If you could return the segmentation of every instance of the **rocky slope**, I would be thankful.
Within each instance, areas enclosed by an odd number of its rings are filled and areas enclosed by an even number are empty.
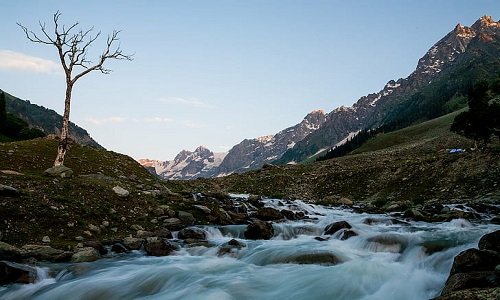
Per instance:
[[[60,127],[62,123],[62,116],[57,113],[53,110],[31,103],[27,100],[23,100],[15,97],[5,92],[6,98],[6,108],[7,112],[11,113],[25,121],[32,126],[44,131],[48,135],[53,134],[60,135]],[[71,122],[70,123],[70,138],[79,144],[86,145],[102,149],[103,147],[98,144],[90,135],[86,130]]]
[[[298,124],[283,130],[274,135],[260,137],[253,139],[246,139],[232,148],[224,159],[219,167],[217,175],[226,175],[234,173],[239,173],[258,168],[279,158],[289,149],[294,147],[294,145],[316,130],[325,122],[325,113],[321,110],[316,110],[311,112]]]
[[[463,55],[468,52],[476,54],[492,65],[498,64],[500,50],[498,43],[500,32],[500,22],[495,22],[491,17],[483,16],[470,27],[458,24],[452,31],[439,41],[419,60],[415,71],[406,78],[389,81],[381,91],[362,97],[351,107],[339,107],[326,116],[326,121],[320,128],[309,135],[286,152],[277,162],[282,164],[295,161],[300,162],[320,151],[325,150],[333,146],[351,133],[366,128],[371,128],[397,119],[402,107],[407,106],[410,101],[421,101],[420,97],[411,97],[433,82],[448,76],[450,80],[456,80],[453,75],[457,70],[461,66],[473,63],[477,57]],[[480,53],[484,47],[490,47],[486,54]],[[491,60],[487,57],[488,53],[493,53]],[[433,104],[425,103],[428,108]],[[469,58],[466,62],[462,57]],[[470,44],[474,46],[469,49]]]
[[[211,177],[217,173],[217,169],[226,155],[226,153],[215,153],[202,146],[200,146],[193,152],[186,150],[181,151],[172,161],[160,161],[145,159],[139,160],[139,163],[148,169],[153,174],[157,175],[161,178],[166,179],[191,179],[201,177]]]

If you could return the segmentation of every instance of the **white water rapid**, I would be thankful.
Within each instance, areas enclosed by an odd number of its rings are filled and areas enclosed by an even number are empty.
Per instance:
[[[310,219],[298,221],[290,221],[274,224],[275,236],[270,240],[246,240],[243,236],[245,225],[203,227],[208,233],[210,246],[183,247],[173,255],[164,257],[147,257],[140,251],[105,258],[93,263],[40,265],[40,281],[27,285],[11,285],[0,287],[1,299],[175,299],[341,299],[427,299],[438,296],[447,278],[455,255],[466,249],[476,247],[481,236],[498,229],[498,225],[474,223],[459,219],[441,223],[409,222],[392,224],[390,216],[361,214],[345,210],[312,205],[299,201],[268,200],[266,205],[306,212]],[[325,227],[330,223],[343,220],[349,222],[358,235],[345,240],[339,239],[339,234],[331,236],[322,236]],[[219,248],[233,238],[246,245],[240,249],[231,249],[227,255],[218,256]],[[314,239],[321,235],[325,240]]]

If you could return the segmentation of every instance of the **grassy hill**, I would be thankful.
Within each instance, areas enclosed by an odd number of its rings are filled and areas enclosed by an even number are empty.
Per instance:
[[[182,183],[188,190],[212,191],[216,190],[257,194],[273,197],[283,197],[328,202],[345,197],[359,203],[363,203],[382,208],[401,203],[418,204],[432,202],[459,202],[472,200],[489,201],[500,201],[500,147],[497,139],[488,149],[481,151],[470,151],[473,142],[449,131],[450,124],[458,111],[444,116],[390,133],[377,135],[351,155],[319,162],[297,165],[274,166],[242,174],[237,174],[212,180],[202,179]],[[449,148],[463,148],[468,150],[462,154],[447,154]]]
[[[177,210],[182,204],[180,195],[171,193],[164,182],[160,182],[130,157],[112,152],[74,144],[67,153],[65,165],[73,169],[74,173],[72,178],[43,177],[43,171],[52,166],[57,150],[57,141],[44,138],[33,140],[5,143],[0,143],[0,183],[17,189],[20,194],[14,197],[2,197],[0,192],[0,240],[17,245],[29,243],[39,244],[43,236],[48,235],[52,241],[51,245],[61,248],[76,245],[75,237],[80,236],[91,238],[106,239],[126,236],[136,232],[129,227],[133,224],[138,224],[153,231],[158,226],[150,222],[154,217],[151,212],[163,204]],[[120,197],[111,189],[116,186],[129,190],[130,194],[127,198]],[[87,236],[84,232],[89,230],[90,225],[101,226],[101,232],[91,232],[92,236]],[[107,227],[102,227],[104,221],[109,223]]]

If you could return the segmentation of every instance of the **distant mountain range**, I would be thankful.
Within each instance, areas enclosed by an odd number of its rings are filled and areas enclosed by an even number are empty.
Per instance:
[[[48,134],[54,134],[59,135],[63,117],[53,110],[31,103],[27,100],[23,100],[11,95],[3,90],[6,96],[6,111],[24,120],[31,126],[39,129]],[[70,123],[70,138],[79,144],[91,146],[97,148],[104,148],[96,142],[89,134],[86,130],[71,122]]]
[[[327,114],[322,111],[312,111],[298,124],[273,135],[244,140],[230,149],[227,155],[219,155],[220,165],[212,152],[204,148],[198,148],[195,152],[183,151],[171,162],[153,162],[146,160],[141,162],[161,177],[167,179],[184,179],[221,176],[259,168],[268,163],[280,164],[301,162],[310,159],[339,144],[363,129],[374,128],[384,124],[410,124],[436,117],[466,106],[467,102],[464,96],[473,82],[479,79],[490,79],[498,76],[500,68],[500,47],[499,43],[500,23],[495,21],[490,17],[484,15],[470,27],[459,24],[449,33],[434,45],[429,50],[418,62],[416,69],[407,78],[389,81],[381,91],[362,97],[350,107],[342,106]]]

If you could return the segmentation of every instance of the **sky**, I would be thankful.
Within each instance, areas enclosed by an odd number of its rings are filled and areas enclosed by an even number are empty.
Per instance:
[[[40,21],[51,28],[53,13],[61,11],[60,24],[68,26],[79,21],[78,29],[94,28],[103,33],[90,52],[96,59],[104,46],[106,36],[114,30],[120,30],[120,44],[123,52],[133,54],[133,61],[107,61],[106,66],[114,71],[110,74],[91,73],[80,79],[74,86],[70,119],[88,131],[95,140],[109,150],[129,155],[136,159],[143,158],[170,160],[183,149],[192,151],[201,144],[215,152],[226,151],[244,139],[276,133],[301,121],[308,112],[319,108],[328,112],[342,105],[350,106],[362,96],[381,90],[389,80],[407,77],[415,68],[418,60],[436,42],[454,28],[457,23],[470,25],[482,15],[500,16],[500,1],[496,0],[362,0],[358,1],[284,0],[229,0],[139,1],[135,0],[109,1],[94,0],[78,1],[56,0],[2,0],[0,6],[0,88],[15,96],[63,113],[64,105],[65,81],[55,47],[28,42],[17,22],[37,32]]]

